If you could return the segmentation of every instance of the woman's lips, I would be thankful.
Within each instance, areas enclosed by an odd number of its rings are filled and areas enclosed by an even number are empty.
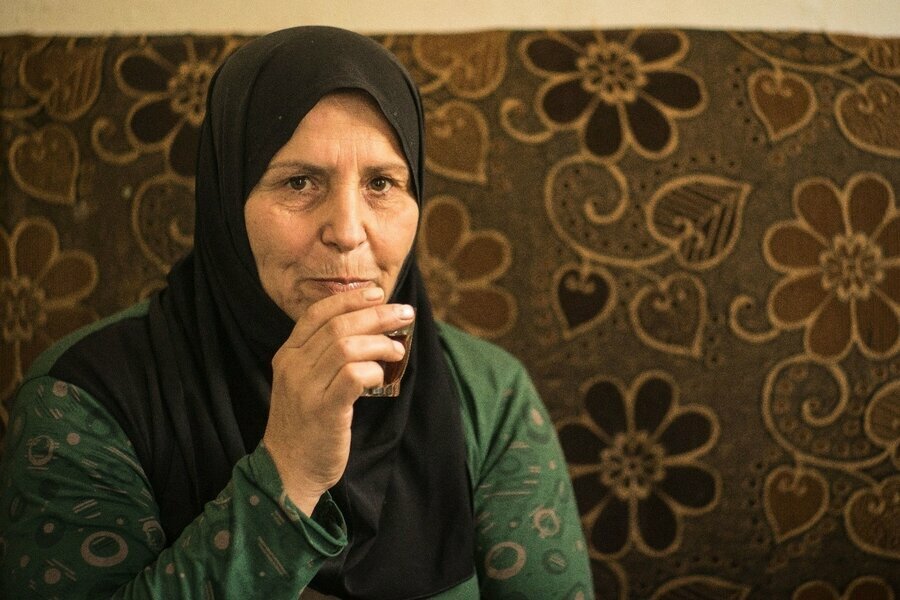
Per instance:
[[[371,280],[347,279],[313,279],[312,282],[316,285],[333,294],[351,291],[357,289],[375,286],[374,282]]]

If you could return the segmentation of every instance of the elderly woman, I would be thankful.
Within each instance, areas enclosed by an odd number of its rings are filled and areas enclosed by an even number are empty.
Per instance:
[[[199,149],[195,241],[193,253],[172,269],[166,289],[148,301],[67,338],[36,362],[17,396],[0,481],[0,569],[5,597],[245,598],[296,599],[305,588],[344,598],[591,597],[588,561],[565,464],[543,406],[522,366],[506,352],[434,320],[412,250],[424,193],[423,114],[416,86],[394,58],[369,38],[333,28],[305,27],[286,30],[251,41],[228,59],[213,81]],[[385,365],[408,359],[398,397],[363,395],[383,383]],[[385,334],[415,322],[410,350]]]

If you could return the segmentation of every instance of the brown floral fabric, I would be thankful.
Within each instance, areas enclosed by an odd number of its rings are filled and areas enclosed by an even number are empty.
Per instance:
[[[0,367],[0,391],[5,399],[11,396],[17,383],[21,381],[27,368],[39,354],[64,334],[80,326],[89,324],[97,319],[96,313],[79,302],[93,291],[97,284],[98,276],[96,262],[89,254],[74,250],[60,251],[58,233],[51,223],[38,217],[21,220],[10,235],[0,226],[0,306],[2,310],[2,336],[0,344],[4,358]]]
[[[511,260],[510,242],[501,232],[494,230],[472,231],[467,208],[460,200],[450,196],[437,196],[430,199],[423,211],[421,244],[418,249],[418,263],[428,284],[436,317],[485,338],[495,338],[509,331],[516,319],[516,301],[510,292],[493,284],[508,271]]]
[[[504,347],[525,362],[549,409],[563,446],[587,538],[598,598],[791,598],[795,600],[896,598],[900,580],[900,40],[794,32],[658,31],[497,31],[447,35],[387,35],[376,38],[402,59],[422,88],[426,112],[428,193],[416,251],[439,317]],[[7,425],[9,401],[35,355],[71,330],[133,303],[161,287],[168,268],[192,245],[194,153],[209,77],[246,37],[180,35],[94,38],[0,37],[0,397],[0,432]]]
[[[576,497],[594,548],[603,555],[618,556],[635,546],[646,555],[668,555],[678,545],[683,534],[682,514],[701,514],[715,505],[720,489],[718,474],[694,460],[712,448],[719,434],[714,415],[704,407],[681,408],[676,403],[678,392],[675,383],[665,373],[643,373],[626,397],[615,382],[604,378],[590,384],[584,395],[585,418],[580,421],[564,420],[559,427],[559,437],[569,464]]]
[[[705,92],[701,82],[693,74],[678,67],[688,48],[688,39],[683,32],[637,31],[633,32],[578,32],[539,34],[524,39],[521,47],[525,65],[537,74],[549,78],[541,87],[536,106],[549,126],[560,128],[574,127],[580,131],[584,146],[591,154],[603,158],[618,157],[628,145],[643,156],[653,159],[668,154],[677,143],[677,132],[673,119],[699,113],[705,100]]]
[[[768,261],[774,268],[788,274],[771,292],[768,305],[774,319],[783,329],[806,325],[805,348],[812,354],[828,358],[845,357],[853,341],[864,355],[875,358],[896,354],[900,343],[900,321],[895,307],[900,303],[900,213],[895,204],[894,191],[889,182],[875,173],[856,173],[846,187],[846,191],[837,190],[832,181],[814,179],[800,182],[793,193],[797,220],[778,223],[767,232],[765,243]]]

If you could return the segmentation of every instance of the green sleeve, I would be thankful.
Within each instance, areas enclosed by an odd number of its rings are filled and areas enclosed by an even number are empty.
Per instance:
[[[0,475],[0,596],[11,598],[237,598],[296,599],[326,558],[338,554],[347,542],[342,515],[328,496],[322,498],[311,519],[305,516],[286,498],[271,457],[262,445],[235,465],[230,483],[175,540],[166,540],[148,481],[125,434],[108,412],[84,391],[46,376],[28,382],[21,390],[12,413]]]
[[[567,468],[553,425],[533,384],[521,363],[503,350],[443,325],[442,334],[463,399],[463,419],[467,437],[468,459],[474,494],[476,529],[476,566],[482,597],[486,599],[513,597],[552,599],[594,598],[587,550]]]

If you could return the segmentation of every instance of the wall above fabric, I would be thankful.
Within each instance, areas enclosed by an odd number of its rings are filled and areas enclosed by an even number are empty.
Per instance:
[[[366,33],[449,32],[479,29],[616,28],[642,26],[670,26],[709,29],[790,29],[890,36],[900,34],[900,17],[895,0],[762,0],[754,2],[750,11],[744,3],[729,3],[716,0],[638,0],[627,2],[608,0],[519,0],[512,11],[508,2],[497,0],[443,0],[424,2],[417,0],[357,0],[351,1],[311,0],[300,2],[289,0],[199,0],[195,2],[173,2],[169,0],[98,0],[76,3],[57,0],[10,0],[0,3],[0,33],[79,34],[178,32],[232,33],[259,33],[299,24],[323,24],[344,27]]]

